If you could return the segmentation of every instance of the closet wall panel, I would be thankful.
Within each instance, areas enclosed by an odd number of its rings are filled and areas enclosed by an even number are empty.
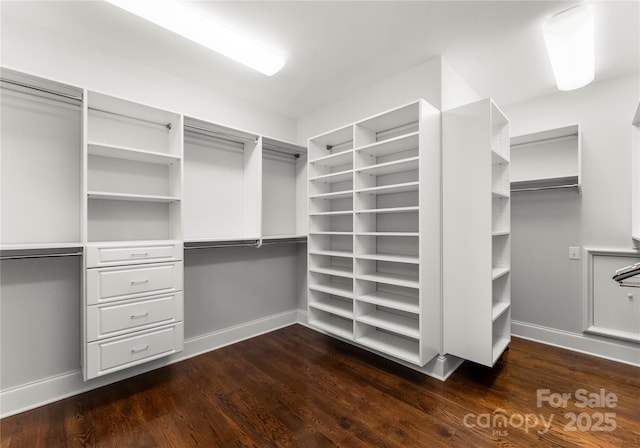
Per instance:
[[[304,256],[298,249],[299,244],[274,244],[264,245],[259,250],[251,247],[241,248],[191,249],[185,251],[185,302],[184,306],[185,318],[185,339],[193,338],[277,314],[290,311],[297,307],[299,274],[298,268]]]
[[[10,388],[80,369],[80,347],[81,257],[77,256],[64,257],[4,260],[0,264],[0,320],[0,348],[2,355],[0,366],[0,389],[4,391]]]
[[[79,243],[81,239],[80,223],[81,159],[81,111],[79,102],[68,101],[52,95],[19,92],[11,90],[11,86],[4,83],[0,99],[1,136],[0,171],[0,189],[2,245],[69,243]]]

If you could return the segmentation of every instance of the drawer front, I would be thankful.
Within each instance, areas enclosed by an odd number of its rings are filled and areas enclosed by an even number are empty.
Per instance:
[[[149,265],[91,269],[87,269],[87,301],[89,305],[114,301],[148,295],[175,292],[183,289],[183,262],[176,263],[153,264]]]
[[[157,326],[183,321],[183,293],[179,292],[170,295],[154,296],[142,299],[117,302],[112,304],[94,305],[87,307],[87,340],[92,341]]]
[[[87,379],[107,374],[182,351],[183,347],[183,327],[182,322],[150,331],[140,332],[128,337],[95,342],[88,344],[86,363]]]
[[[119,265],[174,261],[182,261],[183,245],[180,241],[154,244],[144,244],[136,246],[87,246],[86,252],[87,268]]]

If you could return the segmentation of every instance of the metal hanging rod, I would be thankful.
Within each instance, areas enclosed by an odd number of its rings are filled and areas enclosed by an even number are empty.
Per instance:
[[[4,261],[5,260],[29,259],[42,258],[56,258],[72,256],[80,256],[84,254],[81,252],[69,252],[65,253],[54,253],[40,254],[18,255],[4,255],[0,256],[0,260]]]
[[[546,143],[558,141],[564,141],[573,139],[578,137],[578,132],[573,132],[575,133],[565,135],[545,138],[540,139],[526,142],[518,143],[510,145],[511,148],[519,148],[536,145],[543,143]]]
[[[229,133],[208,129],[185,123],[184,125],[185,129],[190,129],[203,132],[205,135],[209,135],[220,139],[229,141],[235,143],[239,143],[239,141],[254,143],[258,143],[258,137],[253,138],[253,139]]]
[[[145,119],[131,116],[111,111],[93,107],[89,107],[88,110],[97,112],[124,118],[130,120],[137,121],[158,126],[165,127],[169,130],[173,129],[171,123],[163,123]]]
[[[227,244],[223,243],[215,244],[208,244],[189,246],[184,246],[184,250],[197,249],[223,248],[236,247],[258,247],[259,243],[259,240],[252,240],[252,242],[234,243]]]
[[[509,190],[512,192],[536,191],[545,190],[563,189],[570,188],[577,188],[580,186],[577,184],[570,184],[568,185],[558,185],[554,186],[538,187],[525,188],[515,189]]]
[[[4,78],[0,78],[0,81],[17,86],[26,88],[49,94],[66,98],[72,100],[80,102],[83,100],[82,96],[76,96],[48,89],[17,81],[11,80]]]
[[[394,134],[405,131],[410,131],[417,130],[419,124],[418,120],[414,122],[412,122],[394,127],[387,129],[382,131],[376,132],[376,138],[383,138],[390,134]]]
[[[266,151],[278,154],[279,155],[290,157],[295,157],[293,158],[298,159],[300,158],[300,154],[296,152],[296,153],[283,150],[273,146],[267,145],[263,145],[263,151]]]
[[[353,140],[348,141],[333,145],[326,145],[326,150],[331,151],[331,150],[350,149],[353,145]]]

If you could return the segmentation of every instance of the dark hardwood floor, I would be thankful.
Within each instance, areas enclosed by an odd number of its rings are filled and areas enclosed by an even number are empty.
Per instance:
[[[1,447],[237,447],[400,447],[534,447],[640,447],[640,369],[515,338],[500,362],[492,369],[466,362],[444,383],[304,327],[293,325],[189,360],[1,420]],[[562,394],[571,394],[563,404]]]

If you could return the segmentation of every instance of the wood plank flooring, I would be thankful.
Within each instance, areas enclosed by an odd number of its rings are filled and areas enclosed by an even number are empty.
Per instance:
[[[507,352],[493,370],[466,362],[444,383],[299,325],[293,325],[189,360],[1,420],[1,447],[74,447],[344,447],[495,447],[640,447],[640,369],[515,338]],[[557,394],[571,394],[564,405]],[[609,394],[608,403],[595,398]],[[538,405],[538,389],[545,399]]]

